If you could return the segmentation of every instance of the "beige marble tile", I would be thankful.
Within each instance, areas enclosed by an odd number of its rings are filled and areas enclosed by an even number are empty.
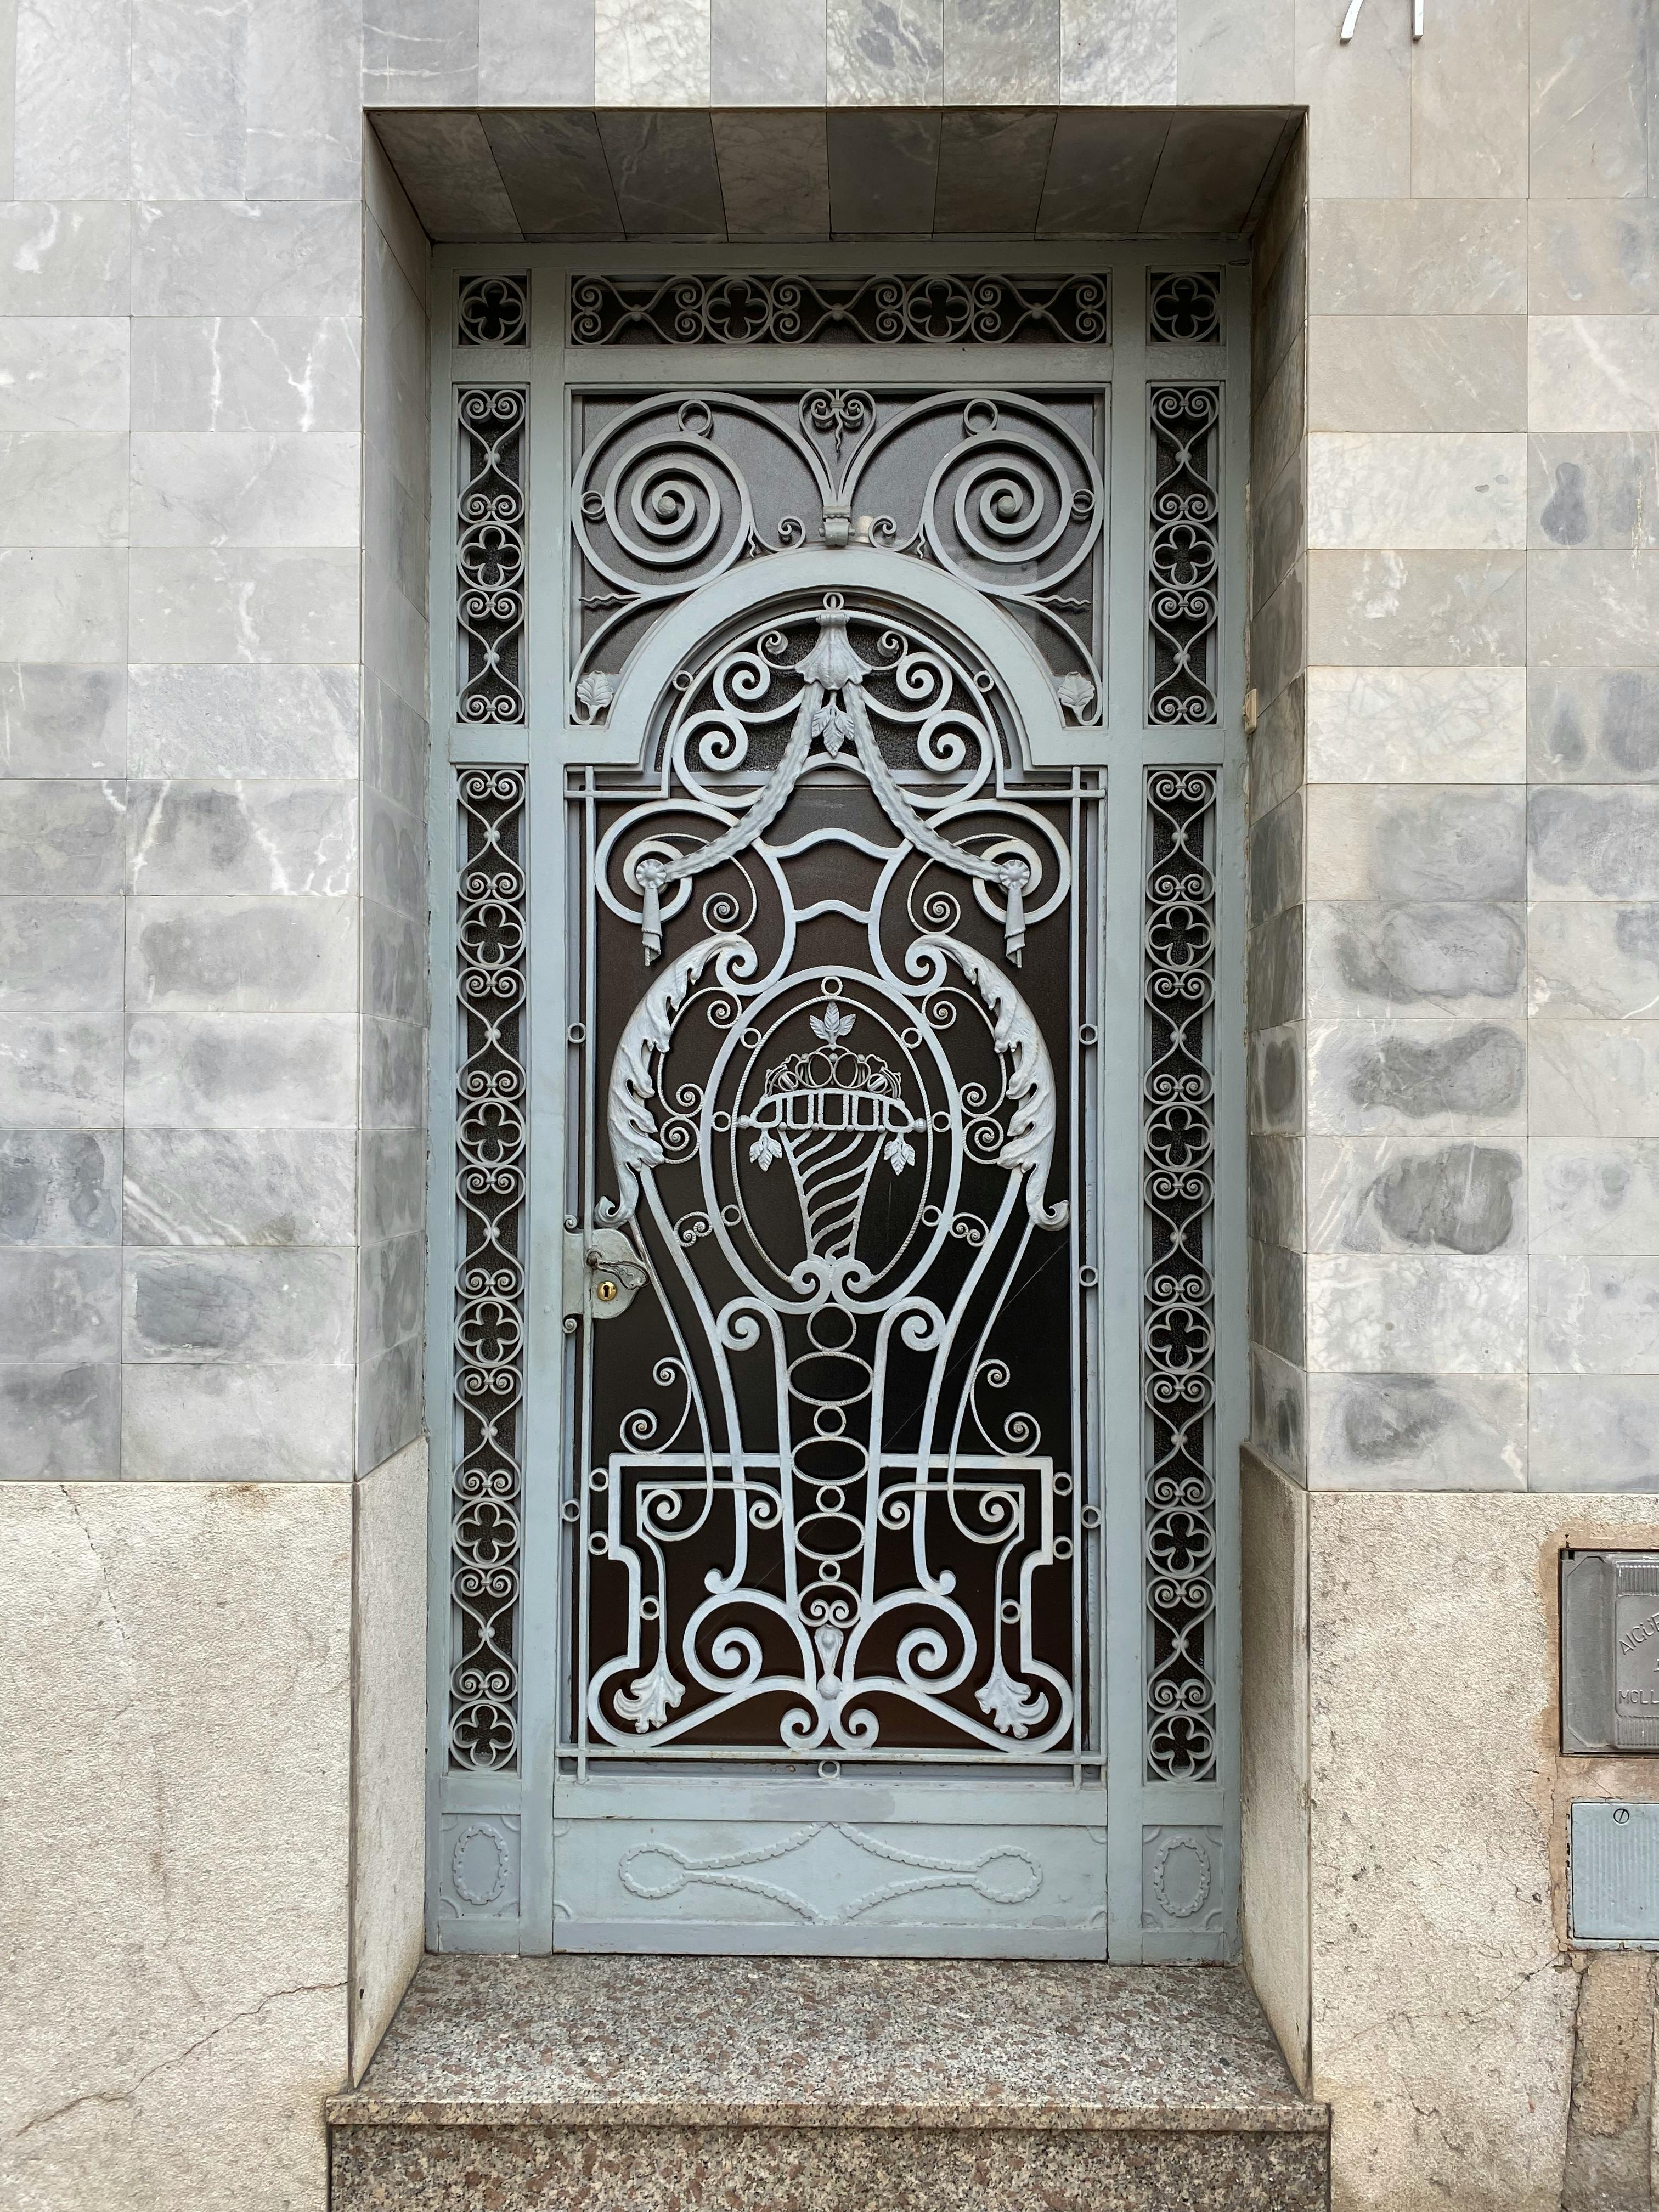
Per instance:
[[[1320,668],[1308,672],[1308,775],[1310,781],[1332,782],[1477,783],[1521,782],[1525,775],[1526,673],[1520,668]]]
[[[1535,1019],[1528,1024],[1531,1091],[1531,1127],[1534,1135],[1630,1137],[1659,1137],[1659,1022]]]
[[[1528,1262],[1524,1255],[1310,1255],[1307,1263],[1308,1364],[1310,1372],[1405,1372],[1441,1374],[1522,1374],[1527,1367],[1526,1322]]]
[[[1659,552],[1535,551],[1528,556],[1528,659],[1534,665],[1620,665],[1635,667],[1659,666]]]
[[[1530,308],[1534,314],[1650,314],[1659,304],[1659,203],[1652,200],[1539,199],[1528,206]]]
[[[1308,542],[1311,549],[1498,550],[1524,547],[1526,540],[1527,447],[1520,432],[1495,435],[1420,433],[1319,432],[1308,439]]]
[[[1528,1380],[1524,1375],[1386,1372],[1310,1376],[1307,1486],[1313,1491],[1502,1492],[1522,1491],[1528,1481]]]
[[[1437,15],[1433,33],[1413,44],[1412,57],[1412,192],[1421,198],[1477,199],[1524,198],[1528,189],[1529,88],[1527,40],[1517,34],[1513,0],[1461,0],[1461,4]]]
[[[1622,316],[1533,316],[1528,322],[1528,425],[1538,431],[1654,431],[1659,428],[1659,318]]]
[[[710,0],[595,0],[595,94],[600,106],[621,107],[705,106],[709,100]]]
[[[0,1908],[10,1935],[1,2006],[8,2050],[0,2196],[15,2205],[142,2207],[151,2212],[234,2212],[324,2203],[323,2097],[345,2077],[349,1757],[350,1526],[349,1492],[341,1485],[123,1484],[0,1485],[11,1603],[0,1626],[12,1694],[7,1764],[9,1820],[33,1847],[0,1863]]]
[[[1525,318],[1462,314],[1392,315],[1315,315],[1309,324],[1309,428],[1315,431],[1504,433],[1525,428],[1527,401]]]
[[[1450,316],[1524,313],[1528,307],[1527,210],[1521,203],[1486,199],[1360,198],[1320,197],[1310,207],[1310,310],[1315,315],[1349,314]]]
[[[1396,550],[1314,551],[1308,557],[1308,655],[1310,664],[1358,666],[1521,666],[1527,663],[1527,559],[1520,553]]]

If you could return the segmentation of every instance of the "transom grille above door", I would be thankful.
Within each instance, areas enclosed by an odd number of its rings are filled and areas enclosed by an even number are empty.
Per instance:
[[[455,974],[456,1037],[434,1081],[455,1117],[455,1178],[434,1196],[434,1432],[449,1490],[434,1518],[434,1941],[449,1946],[1216,1957],[1231,1944],[1236,1806],[1230,1461],[1238,1421],[1237,1186],[1217,1110],[1237,1082],[1235,812],[1243,284],[1198,256],[1106,254],[1098,270],[872,272],[583,268],[556,254],[512,270],[454,251],[455,325],[438,349],[437,482],[453,488],[453,626],[434,659],[453,733],[434,782],[439,955]]]

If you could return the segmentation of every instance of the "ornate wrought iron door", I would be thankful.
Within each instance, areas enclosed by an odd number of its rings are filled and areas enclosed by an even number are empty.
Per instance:
[[[1132,272],[696,276],[463,274],[455,331],[454,744],[459,812],[453,1468],[445,1555],[434,1923],[439,1942],[556,1947],[1104,1954],[1214,1955],[1228,1942],[1227,1513],[1218,1486],[1215,1122],[1223,700],[1238,680],[1223,638],[1224,311],[1218,275]]]

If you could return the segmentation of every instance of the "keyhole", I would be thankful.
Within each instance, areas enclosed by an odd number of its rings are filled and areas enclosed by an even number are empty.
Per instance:
[[[599,1303],[607,1304],[614,1301],[617,1295],[617,1285],[615,1281],[609,1279],[601,1279],[595,1286],[595,1297]]]

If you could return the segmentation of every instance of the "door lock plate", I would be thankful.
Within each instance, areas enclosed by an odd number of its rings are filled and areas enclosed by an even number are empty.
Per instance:
[[[599,1321],[615,1319],[624,1312],[649,1279],[649,1271],[626,1236],[621,1230],[598,1228],[586,1232],[568,1229],[564,1235],[563,1310],[568,1328],[584,1318]]]

